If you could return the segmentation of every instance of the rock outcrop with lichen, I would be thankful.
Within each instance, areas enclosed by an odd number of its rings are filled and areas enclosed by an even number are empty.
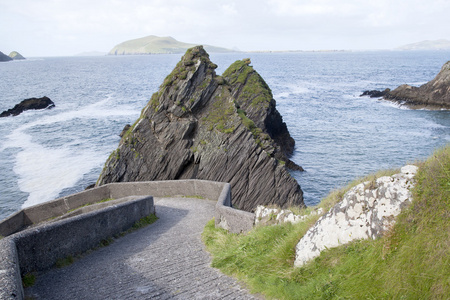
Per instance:
[[[400,86],[394,90],[387,93],[384,97],[385,99],[405,104],[412,107],[416,107],[420,108],[424,107],[429,108],[443,108],[450,109],[450,60],[444,64],[437,76],[432,80],[425,84],[419,87],[416,87],[405,84]]]
[[[258,205],[276,204],[282,207],[291,206],[304,206],[302,192],[297,182],[289,173],[286,166],[297,166],[287,158],[292,153],[294,142],[275,107],[275,101],[269,88],[262,78],[250,65],[250,60],[237,61],[228,68],[222,76],[217,76],[214,70],[217,66],[209,60],[209,56],[200,45],[188,50],[172,72],[165,79],[158,92],[154,94],[136,122],[123,135],[118,147],[108,159],[96,185],[114,182],[188,179],[201,179],[228,182],[232,185],[233,206],[240,209],[251,211]]]
[[[337,204],[318,220],[314,226],[309,229],[296,246],[296,257],[294,265],[298,267],[302,266],[314,258],[320,255],[321,251],[330,248],[337,247],[355,240],[364,239],[374,239],[381,236],[391,228],[395,222],[395,217],[400,214],[401,210],[406,207],[412,202],[411,189],[415,184],[414,178],[418,168],[412,164],[401,168],[401,172],[392,176],[384,176],[372,181],[365,182],[357,185],[348,191],[344,196],[343,200]]]

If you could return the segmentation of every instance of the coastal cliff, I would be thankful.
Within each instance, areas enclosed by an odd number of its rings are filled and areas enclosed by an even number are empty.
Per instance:
[[[287,167],[302,169],[288,159],[294,148],[294,142],[275,107],[275,101],[269,88],[262,78],[250,65],[250,60],[237,61],[228,68],[222,76],[217,76],[214,70],[217,66],[209,60],[209,56],[201,45],[189,49],[175,68],[165,79],[158,92],[153,95],[137,121],[124,133],[117,149],[110,155],[96,185],[114,182],[189,179],[201,179],[227,182],[231,184],[233,196],[233,207],[252,212],[257,205],[304,206],[302,190],[296,181],[288,172]]]
[[[443,108],[450,109],[450,60],[446,63],[445,63],[436,77],[427,83],[419,87],[416,87],[405,84],[385,94],[384,99],[400,103],[416,108]]]

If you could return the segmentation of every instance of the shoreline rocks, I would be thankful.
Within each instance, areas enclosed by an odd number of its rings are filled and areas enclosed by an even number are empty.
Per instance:
[[[360,96],[367,96],[380,98],[381,96],[385,100],[391,101],[401,105],[405,105],[413,109],[450,109],[450,61],[447,61],[442,67],[440,71],[434,79],[419,87],[412,86],[404,84],[391,91],[387,89],[383,91],[379,91],[375,90],[371,91],[366,91]]]
[[[17,104],[11,109],[4,111],[0,114],[0,117],[16,116],[27,110],[31,110],[48,109],[55,107],[55,105],[53,101],[48,98],[48,97],[45,96],[41,98],[32,98],[26,99]]]
[[[122,138],[117,149],[110,155],[97,182],[97,186],[113,182],[195,179],[211,180],[231,183],[233,207],[252,212],[257,205],[304,206],[303,193],[298,183],[289,173],[286,165],[290,164],[289,156],[292,152],[295,143],[276,108],[276,104],[270,89],[262,78],[250,65],[250,59],[235,62],[220,77],[215,74],[216,65],[210,61],[209,56],[201,45],[189,49],[171,73],[165,79],[158,92],[154,93],[138,120],[122,134]]]
[[[363,92],[360,96],[361,97],[365,96],[369,96],[371,98],[380,98],[384,96],[391,91],[390,90],[389,88],[388,88],[383,91],[373,90],[368,90]]]
[[[384,176],[379,178],[372,182],[366,182],[359,184],[351,189],[344,195],[344,199],[337,204],[318,220],[314,226],[310,228],[296,246],[296,258],[293,266],[300,267],[319,255],[321,251],[348,243],[354,240],[363,239],[374,239],[381,236],[395,224],[395,218],[401,211],[401,210],[412,202],[410,189],[415,185],[414,177],[418,169],[416,166],[409,165],[402,168],[400,173],[390,176]]]

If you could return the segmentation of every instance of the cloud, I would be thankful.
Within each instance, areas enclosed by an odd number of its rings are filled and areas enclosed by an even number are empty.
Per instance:
[[[68,55],[87,50],[100,50],[107,51],[117,44],[123,41],[148,35],[170,36],[185,42],[210,44],[227,47],[235,46],[245,50],[269,49],[273,50],[292,49],[343,48],[347,49],[376,48],[392,48],[404,43],[416,42],[425,39],[450,38],[450,21],[448,17],[450,2],[445,0],[369,0],[365,1],[355,0],[263,0],[220,1],[200,0],[95,0],[16,0],[0,2],[0,37],[5,51],[25,49],[32,55]]]

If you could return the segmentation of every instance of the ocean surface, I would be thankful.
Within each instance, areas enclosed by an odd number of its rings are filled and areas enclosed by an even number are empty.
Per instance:
[[[279,110],[297,144],[292,160],[305,168],[306,172],[291,172],[303,188],[306,205],[315,205],[331,190],[345,185],[354,179],[380,169],[395,168],[427,157],[437,148],[450,142],[450,111],[410,110],[385,101],[358,96],[365,90],[392,88],[405,83],[418,86],[434,78],[444,63],[450,59],[450,51],[405,52],[376,51],[369,52],[244,53],[210,54],[211,60],[219,66],[216,71],[219,75],[235,60],[249,57],[256,71],[260,73],[271,88]],[[80,191],[96,181],[108,156],[118,146],[119,134],[125,125],[134,122],[149,99],[180,59],[182,55],[156,55],[152,56],[122,56],[34,58],[0,64],[0,112],[10,108],[26,98],[48,96],[57,106],[52,110],[28,111],[16,117],[0,118],[0,219],[22,208]]]

